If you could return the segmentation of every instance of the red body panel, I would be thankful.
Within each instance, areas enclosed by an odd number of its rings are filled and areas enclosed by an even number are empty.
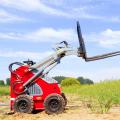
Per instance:
[[[12,87],[10,87],[11,91],[10,89],[11,103],[11,110],[15,110],[13,108],[15,98],[20,95],[15,93],[17,92],[14,91],[21,92],[23,89],[23,84],[29,80],[34,74],[34,73],[28,70],[28,66],[22,66],[20,67],[14,71],[19,77],[19,79],[17,79],[16,75],[12,73],[11,74],[10,86]],[[40,78],[38,78],[33,82],[35,83],[41,88],[42,92],[42,94],[40,95],[30,95],[32,98],[34,102],[34,110],[43,109],[44,109],[44,104],[43,106],[44,100],[49,94],[55,93],[60,94],[61,94],[60,87],[59,89],[58,83],[49,83],[43,79],[39,77]]]

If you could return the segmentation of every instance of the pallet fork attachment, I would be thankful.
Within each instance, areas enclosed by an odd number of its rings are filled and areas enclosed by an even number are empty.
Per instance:
[[[79,43],[79,46],[78,51],[79,57],[82,57],[86,62],[98,60],[103,59],[110,57],[111,57],[115,56],[120,55],[120,51],[113,52],[99,55],[91,57],[88,57],[87,54],[85,46],[84,39],[83,39],[81,30],[79,22],[77,20],[77,31]]]

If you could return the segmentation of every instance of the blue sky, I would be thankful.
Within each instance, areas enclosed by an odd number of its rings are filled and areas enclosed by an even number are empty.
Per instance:
[[[12,62],[17,61],[21,61],[29,59],[32,59],[37,62],[52,53],[54,44],[64,40],[68,41],[74,48],[78,48],[78,41],[76,31],[76,21],[79,20],[80,22],[88,53],[88,56],[109,52],[115,51],[119,50],[120,46],[120,13],[119,15],[120,9],[120,1],[118,0],[57,0],[0,0],[0,62],[0,79],[5,79],[10,76],[8,69],[8,65]],[[95,82],[108,79],[120,79],[120,56],[115,57],[98,61],[86,63],[80,58],[74,56],[70,56],[63,59],[60,64],[53,70],[50,73],[51,76],[62,75],[74,77],[83,76],[91,79]]]

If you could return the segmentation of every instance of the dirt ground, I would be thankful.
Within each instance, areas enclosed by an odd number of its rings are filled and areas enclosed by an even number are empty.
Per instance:
[[[61,114],[55,115],[47,115],[44,111],[36,113],[37,114],[26,114],[16,113],[12,115],[6,115],[5,113],[9,111],[9,109],[8,102],[4,103],[6,102],[0,102],[0,120],[120,120],[120,107],[112,107],[110,111],[106,114],[94,114],[79,101],[78,100],[77,98],[74,99],[70,97],[69,99],[68,106],[66,108],[65,112]]]

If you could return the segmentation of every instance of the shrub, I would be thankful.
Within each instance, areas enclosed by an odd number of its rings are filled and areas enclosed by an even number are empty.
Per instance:
[[[67,86],[76,85],[80,85],[79,81],[77,79],[73,78],[67,78],[63,80],[62,79],[61,86]]]
[[[57,76],[53,77],[53,78],[58,81],[59,84],[61,84],[62,80],[63,80],[67,77],[61,76]]]
[[[5,85],[4,80],[0,80],[0,86],[4,86]]]
[[[108,99],[105,99],[104,96],[101,96],[101,99],[100,97],[96,99],[92,99],[88,101],[87,106],[93,113],[102,113],[100,114],[107,113],[109,111],[113,104],[112,98]]]
[[[79,77],[77,78],[81,85],[82,84],[94,84],[94,82],[92,80],[83,78],[84,77]]]

